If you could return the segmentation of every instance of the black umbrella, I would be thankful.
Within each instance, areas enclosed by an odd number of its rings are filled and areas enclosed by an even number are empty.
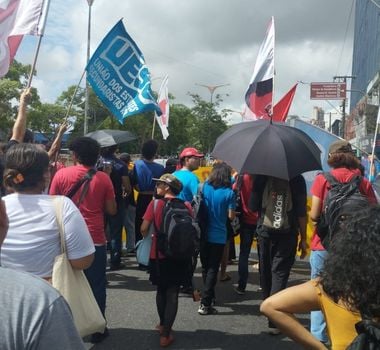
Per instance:
[[[313,170],[322,169],[320,157],[321,151],[315,143],[307,134],[300,130],[281,123],[272,123],[268,120],[259,120],[257,121],[241,123],[233,126],[225,132],[217,139],[216,144],[211,154],[215,157],[225,161],[240,173],[246,173],[271,176],[288,180],[302,173]]]
[[[107,147],[128,142],[136,139],[137,137],[130,132],[121,130],[104,129],[102,130],[97,130],[93,132],[91,132],[85,135],[86,136],[90,137],[98,141],[102,148],[103,147]]]

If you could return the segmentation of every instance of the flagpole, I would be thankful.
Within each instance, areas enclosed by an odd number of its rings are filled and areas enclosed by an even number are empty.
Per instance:
[[[275,31],[274,22],[274,18],[272,15],[271,20],[271,24],[273,27],[273,71],[272,90],[272,94],[271,113],[270,118],[272,122],[273,112],[274,103],[275,87],[274,89],[275,85]]]
[[[73,94],[68,108],[64,119],[64,122],[68,121],[67,120],[72,107],[74,99],[76,95],[78,89],[82,81],[85,74],[86,70],[84,70],[80,79],[75,89]]]
[[[89,87],[87,81],[87,75],[86,73],[85,88],[85,100],[84,121],[84,134],[85,136],[88,132],[88,124],[89,104]],[[88,12],[88,21],[87,42],[87,48],[86,65],[88,64],[90,57],[90,49],[91,29],[91,11],[92,5],[94,0],[87,0],[89,9]]]
[[[152,137],[150,138],[154,139],[155,126],[156,122],[156,117],[154,113],[153,119],[154,118],[153,122],[152,131]]]
[[[44,31],[46,23],[48,13],[50,4],[50,0],[45,0],[40,15],[40,20],[42,17],[41,28],[38,42],[37,44],[33,62],[31,68],[26,88],[29,88],[31,85],[36,65],[43,36],[44,36]]]

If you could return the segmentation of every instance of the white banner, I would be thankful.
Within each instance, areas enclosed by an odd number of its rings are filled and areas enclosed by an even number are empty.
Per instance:
[[[160,127],[163,137],[165,141],[169,135],[168,129],[169,123],[169,108],[168,87],[168,76],[166,75],[162,82],[159,92],[158,98],[157,102],[161,110],[162,114],[163,115],[159,116],[156,114],[156,119]]]

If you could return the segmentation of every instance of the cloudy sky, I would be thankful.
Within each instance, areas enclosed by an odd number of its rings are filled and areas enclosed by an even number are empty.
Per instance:
[[[275,103],[296,81],[311,82],[331,82],[334,75],[351,75],[352,43],[354,20],[354,0],[141,0],[95,0],[92,7],[92,26],[91,53],[95,50],[100,41],[119,19],[123,17],[124,25],[143,53],[152,76],[152,89],[159,90],[161,77],[169,74],[169,90],[176,98],[176,103],[192,104],[187,92],[200,94],[205,100],[210,98],[209,90],[196,84],[209,85],[229,84],[216,92],[225,95],[221,107],[241,111],[243,107],[245,92],[253,71],[254,62],[271,16],[275,19],[276,40],[275,45]],[[37,87],[44,102],[52,102],[68,86],[77,84],[85,67],[87,39],[88,4],[86,0],[51,0],[50,11],[37,67],[37,75],[32,84]],[[319,106],[328,111],[332,108],[326,101],[310,101],[310,85],[299,84],[290,113],[311,118],[312,106]],[[16,58],[25,63],[31,63],[37,40],[31,36],[21,44]],[[238,114],[231,113],[231,119],[240,119]],[[334,106],[339,104],[335,101],[330,101]]]

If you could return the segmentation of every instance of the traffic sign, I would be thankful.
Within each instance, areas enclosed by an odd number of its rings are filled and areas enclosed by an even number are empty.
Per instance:
[[[346,97],[346,83],[311,83],[310,88],[311,86],[310,93],[310,99],[323,100],[333,100],[338,99],[336,100],[345,99]]]

